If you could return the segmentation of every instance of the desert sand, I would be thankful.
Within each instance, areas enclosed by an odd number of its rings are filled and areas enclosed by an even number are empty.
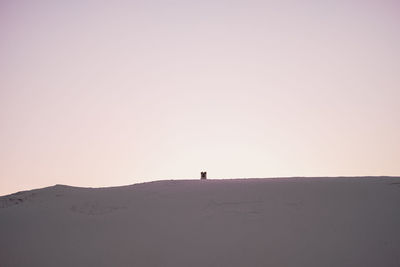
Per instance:
[[[400,177],[342,177],[334,178],[232,179],[228,180],[170,180],[107,188],[82,188],[60,185],[12,194],[0,198],[0,267],[26,266],[35,267],[108,266],[169,266],[173,267],[222,266],[232,267],[239,266],[301,266],[310,267],[333,266],[371,267],[382,266],[400,266]]]

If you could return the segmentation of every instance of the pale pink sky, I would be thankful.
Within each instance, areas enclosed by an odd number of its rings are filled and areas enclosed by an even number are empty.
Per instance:
[[[400,175],[400,4],[396,1],[218,1],[27,1],[0,0],[0,195],[59,183],[80,186],[111,186],[161,179],[198,178],[203,169],[216,178],[295,176],[384,175]]]

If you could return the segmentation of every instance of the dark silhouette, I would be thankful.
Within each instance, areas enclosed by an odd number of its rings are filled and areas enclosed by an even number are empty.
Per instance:
[[[201,180],[202,180],[205,179],[203,180],[207,179],[207,172],[201,172]]]

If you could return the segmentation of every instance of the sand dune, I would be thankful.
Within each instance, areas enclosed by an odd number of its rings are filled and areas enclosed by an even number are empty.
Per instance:
[[[160,181],[113,188],[81,188],[59,185],[0,197],[0,267],[27,266],[176,266],[305,266],[309,267],[334,266],[400,266],[400,177],[360,177],[356,178],[314,178],[199,180]]]

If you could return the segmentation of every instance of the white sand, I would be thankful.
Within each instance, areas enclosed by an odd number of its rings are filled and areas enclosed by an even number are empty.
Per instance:
[[[187,267],[224,266],[230,267],[239,266],[303,266],[307,267],[338,266],[374,266],[400,266],[400,178],[388,177],[367,177],[363,178],[297,178],[275,179],[161,181],[129,186],[97,189],[79,188],[59,185],[36,190],[22,192],[0,198],[0,267],[24,266],[37,267],[90,266],[183,266]]]

